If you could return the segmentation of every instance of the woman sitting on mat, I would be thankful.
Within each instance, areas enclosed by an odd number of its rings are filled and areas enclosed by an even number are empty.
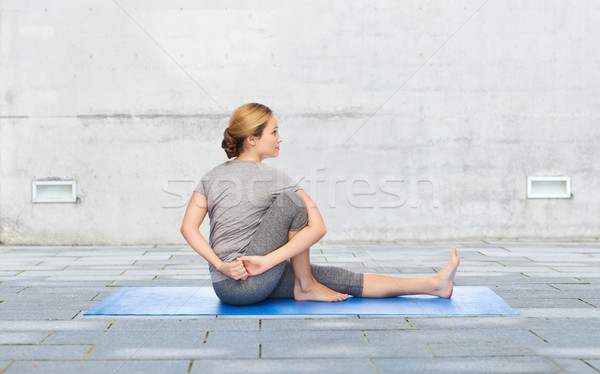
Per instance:
[[[452,295],[454,277],[459,264],[456,248],[452,248],[452,258],[437,275],[421,278],[406,278],[375,274],[363,274],[336,267],[311,265],[309,259],[309,248],[325,235],[326,228],[318,208],[309,196],[285,173],[261,162],[265,158],[278,156],[281,139],[278,130],[278,123],[269,108],[261,104],[251,103],[239,107],[232,115],[222,143],[228,158],[235,158],[217,166],[203,176],[194,191],[188,204],[180,231],[191,247],[208,261],[214,292],[226,304],[245,305],[257,303],[269,298],[289,298],[330,302],[347,300],[349,294],[355,297],[379,298],[418,294],[425,294],[448,298]],[[210,245],[198,230],[208,211],[210,219]]]

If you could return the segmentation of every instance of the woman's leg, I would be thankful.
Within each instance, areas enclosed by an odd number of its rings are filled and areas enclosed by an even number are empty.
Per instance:
[[[422,278],[412,278],[398,277],[376,274],[364,274],[364,281],[362,297],[367,298],[381,298],[407,295],[424,294],[438,296],[443,298],[447,298],[451,297],[453,288],[453,280],[460,262],[456,249],[453,247],[451,259],[442,270],[433,276]]]
[[[293,296],[295,300],[303,301],[307,300],[331,302],[347,300],[349,294],[337,292],[317,281],[313,275],[310,262],[310,247],[299,254],[290,259],[294,277],[294,283]],[[290,240],[298,233],[297,232],[289,232],[288,239]]]
[[[405,295],[424,294],[448,298],[452,295],[453,280],[460,262],[455,248],[453,247],[451,259],[442,270],[433,276],[421,278],[410,278],[398,277],[376,274],[368,274],[357,273],[341,268],[329,266],[311,265],[311,270],[316,280],[329,288],[339,292],[349,294],[355,297],[374,298],[380,298],[393,297]],[[274,298],[287,298],[293,296],[295,288],[294,271],[290,263],[287,263],[277,287],[269,297]]]

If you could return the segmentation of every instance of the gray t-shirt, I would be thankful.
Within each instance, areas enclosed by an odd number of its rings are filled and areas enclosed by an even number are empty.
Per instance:
[[[294,180],[282,171],[260,162],[241,160],[229,160],[217,166],[203,176],[194,191],[206,196],[210,221],[210,236],[209,243],[218,257],[224,261],[230,262],[243,255],[243,249],[252,239],[264,215],[280,193],[287,190],[295,191],[301,189]],[[228,278],[209,264],[212,281],[217,282]]]

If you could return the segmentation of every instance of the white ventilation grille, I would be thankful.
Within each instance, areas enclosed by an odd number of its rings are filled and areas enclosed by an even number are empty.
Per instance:
[[[528,177],[527,182],[527,197],[531,199],[536,198],[571,198],[571,177]]]
[[[32,181],[32,203],[73,203],[77,201],[76,186],[76,181],[63,180],[59,181]]]

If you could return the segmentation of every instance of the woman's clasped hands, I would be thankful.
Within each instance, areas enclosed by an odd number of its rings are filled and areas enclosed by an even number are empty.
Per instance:
[[[270,268],[267,260],[265,256],[242,256],[231,262],[223,262],[221,266],[217,270],[235,280],[245,280],[250,276],[258,275],[264,272]]]
[[[223,262],[217,269],[217,270],[231,278],[235,280],[246,280],[249,275],[244,266],[244,264],[239,258],[235,261],[231,262]]]

